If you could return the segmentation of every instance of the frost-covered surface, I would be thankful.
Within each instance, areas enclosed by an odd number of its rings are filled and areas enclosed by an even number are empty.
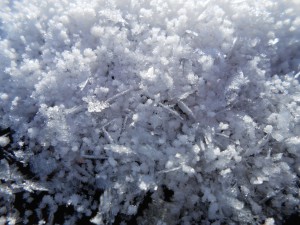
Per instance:
[[[1,151],[0,222],[48,223],[73,224],[86,218],[97,224],[216,224],[282,224],[284,218],[299,211],[300,141],[300,87],[297,79],[300,68],[300,1],[268,0],[213,0],[203,1],[181,0],[117,0],[113,1],[89,0],[27,0],[12,2],[2,0],[0,11],[0,124],[1,130],[0,145]]]

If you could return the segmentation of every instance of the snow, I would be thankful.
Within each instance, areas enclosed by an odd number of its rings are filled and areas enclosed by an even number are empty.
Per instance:
[[[274,219],[272,218],[267,218],[264,224],[267,225],[274,225],[275,223]]]
[[[0,146],[3,147],[7,146],[10,142],[9,138],[5,136],[0,136]]]
[[[13,224],[17,221],[25,221],[29,224],[45,224],[55,220],[56,212],[67,205],[74,211],[57,223],[74,224],[84,218],[96,224],[109,224],[119,220],[124,224],[134,220],[143,224],[264,224],[280,224],[291,214],[299,212],[300,136],[300,89],[299,82],[300,60],[300,2],[295,0],[223,0],[196,1],[192,0],[92,0],[88,2],[81,0],[21,0],[11,1],[5,0],[0,3],[0,151],[1,177],[6,181],[0,185],[1,206],[0,222]],[[14,205],[17,192],[23,193],[23,206],[32,213],[25,213]],[[162,186],[167,187],[174,195],[167,201]],[[40,193],[43,200],[35,201]],[[36,202],[33,210],[28,206]],[[29,221],[36,217],[37,221]]]

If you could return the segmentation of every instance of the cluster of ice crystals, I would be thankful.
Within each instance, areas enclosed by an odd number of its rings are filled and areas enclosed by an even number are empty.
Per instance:
[[[295,0],[243,0],[205,1],[183,0],[73,0],[20,0],[12,1],[4,0],[0,4],[0,177],[4,184],[0,184],[0,222],[13,224],[21,218],[26,223],[37,217],[35,224],[57,223],[57,212],[68,207],[74,211],[69,215],[64,214],[64,224],[73,224],[86,218],[96,224],[110,224],[114,222],[149,224],[263,224],[282,223],[285,217],[299,211],[300,141],[300,90],[299,81],[300,61],[300,3]],[[25,208],[30,206],[26,212],[8,211],[22,191]]]

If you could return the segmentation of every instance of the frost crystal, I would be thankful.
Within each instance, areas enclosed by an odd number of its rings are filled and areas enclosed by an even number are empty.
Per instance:
[[[101,102],[97,101],[98,102],[88,102],[88,111],[91,112],[100,112],[109,107],[109,104],[105,102]]]
[[[300,139],[300,43],[300,2],[296,0],[266,0],[262,1],[244,0],[203,1],[185,0],[42,0],[1,0],[0,6],[0,224],[7,224],[84,224],[91,222],[100,224],[281,224],[292,214],[299,213]]]

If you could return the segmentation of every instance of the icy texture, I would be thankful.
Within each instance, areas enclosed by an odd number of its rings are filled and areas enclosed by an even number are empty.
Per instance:
[[[11,133],[0,136],[1,165],[1,196],[0,221],[6,220],[12,224],[21,218],[25,223],[36,217],[39,224],[56,222],[56,212],[65,207],[72,208],[74,212],[64,217],[64,224],[74,224],[82,218],[86,217],[96,224],[110,224],[117,220],[126,223],[135,219],[140,224],[267,224],[282,223],[285,217],[299,211],[300,141],[300,88],[298,80],[300,68],[300,1],[282,0],[210,0],[204,1],[182,0],[113,0],[42,0],[30,0],[10,1],[0,1],[0,126],[2,130],[10,128]],[[16,193],[24,191],[23,200],[25,205],[38,204],[25,213],[9,210],[15,200]],[[22,175],[21,165],[29,170],[32,176]],[[34,198],[40,193],[44,197],[36,204]],[[171,192],[168,200],[164,190]]]
[[[4,147],[8,145],[10,141],[8,137],[2,136],[0,136],[0,146],[3,147]]]

